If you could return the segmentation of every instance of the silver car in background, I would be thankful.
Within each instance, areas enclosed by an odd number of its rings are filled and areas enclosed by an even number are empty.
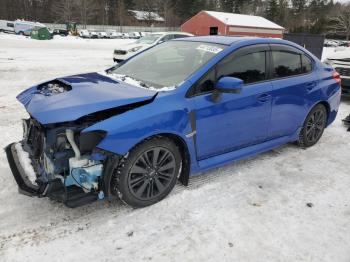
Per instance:
[[[151,47],[164,42],[174,39],[188,37],[193,35],[188,33],[180,32],[158,32],[156,33],[150,33],[147,35],[142,37],[135,42],[131,44],[120,45],[119,47],[114,50],[113,60],[118,63],[123,61]]]

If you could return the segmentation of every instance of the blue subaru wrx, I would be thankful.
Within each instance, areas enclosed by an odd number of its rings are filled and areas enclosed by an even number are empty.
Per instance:
[[[98,199],[118,197],[131,206],[142,207],[156,203],[168,195],[178,180],[186,185],[191,175],[269,150],[289,142],[298,142],[301,147],[309,147],[317,143],[326,128],[336,118],[341,94],[339,74],[330,67],[323,64],[308,51],[293,43],[276,39],[216,37],[192,37],[167,42],[145,51],[101,73],[92,73],[59,78],[31,87],[17,96],[18,100],[24,105],[30,116],[23,121],[24,136],[22,141],[7,146],[6,151],[9,163],[20,192],[32,196],[47,197],[64,203],[70,207],[76,207]]]

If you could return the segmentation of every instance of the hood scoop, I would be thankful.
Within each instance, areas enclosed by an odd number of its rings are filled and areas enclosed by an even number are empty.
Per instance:
[[[65,83],[57,79],[55,80],[41,84],[37,87],[38,93],[43,95],[46,96],[51,96],[67,92],[72,90],[72,86]]]

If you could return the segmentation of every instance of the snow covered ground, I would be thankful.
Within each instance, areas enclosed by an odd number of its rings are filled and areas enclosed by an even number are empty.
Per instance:
[[[350,135],[342,125],[341,119],[350,113],[350,101],[343,100],[336,122],[326,130],[321,142],[309,149],[303,150],[293,145],[287,145],[249,160],[210,171],[191,179],[188,189],[178,184],[169,197],[157,204],[147,208],[134,210],[118,202],[110,203],[103,201],[79,208],[70,209],[59,203],[44,199],[31,198],[17,194],[17,187],[8,166],[4,152],[0,152],[0,261],[195,261],[292,261],[313,261],[350,262]],[[129,40],[86,40],[70,38],[60,38],[50,41],[37,41],[15,36],[0,34],[0,148],[20,139],[22,134],[21,118],[26,117],[25,111],[15,98],[16,94],[33,84],[56,77],[82,72],[99,71],[112,65],[112,50],[120,43]]]

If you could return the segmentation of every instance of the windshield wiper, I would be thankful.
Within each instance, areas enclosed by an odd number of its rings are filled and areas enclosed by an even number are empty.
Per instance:
[[[149,89],[151,87],[145,83],[141,81],[137,80],[138,81],[139,81],[141,86]]]
[[[128,75],[122,75],[121,77],[121,81],[125,82],[124,81],[127,79],[125,78],[129,78],[138,82],[140,86],[146,88],[150,89],[151,86],[150,86],[144,82],[140,80],[135,78]]]

